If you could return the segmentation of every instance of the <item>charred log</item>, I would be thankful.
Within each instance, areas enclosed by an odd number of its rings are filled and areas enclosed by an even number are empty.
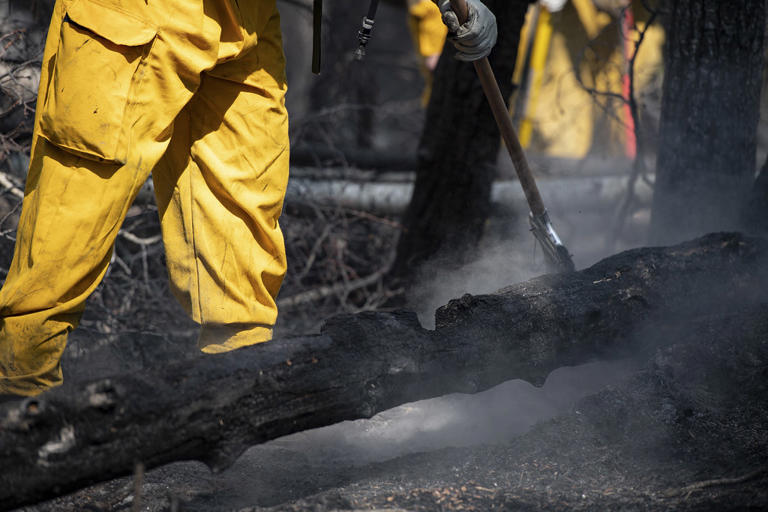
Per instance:
[[[216,471],[232,463],[246,447],[294,432],[371,415],[402,403],[454,392],[476,392],[516,377],[540,384],[553,369],[599,358],[620,357],[668,338],[656,335],[664,326],[679,325],[710,312],[732,310],[768,300],[768,241],[734,234],[715,234],[674,247],[638,249],[621,253],[580,272],[546,276],[503,289],[492,295],[466,296],[438,310],[436,330],[424,330],[411,312],[369,313],[336,317],[327,323],[321,335],[279,340],[227,354],[209,356],[58,389],[37,398],[0,407],[0,508],[5,509],[41,500],[99,481],[130,473],[138,460],[149,468],[177,460],[201,459]]]

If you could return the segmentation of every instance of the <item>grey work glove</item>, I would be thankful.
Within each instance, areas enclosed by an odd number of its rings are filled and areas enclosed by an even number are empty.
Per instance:
[[[451,10],[450,0],[435,0],[442,14],[442,18],[449,30],[448,38],[454,45],[457,51],[456,58],[463,61],[475,61],[488,56],[497,40],[497,29],[495,15],[479,0],[466,0],[468,11],[468,19],[463,25],[459,25],[458,16]]]

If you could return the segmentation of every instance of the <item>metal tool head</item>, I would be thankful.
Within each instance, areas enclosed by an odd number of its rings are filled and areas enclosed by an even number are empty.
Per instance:
[[[549,263],[553,266],[556,271],[565,272],[570,272],[575,271],[575,266],[569,252],[558,236],[549,218],[548,214],[545,210],[544,213],[539,215],[534,215],[532,211],[529,216],[529,220],[532,232],[537,240],[541,245]]]

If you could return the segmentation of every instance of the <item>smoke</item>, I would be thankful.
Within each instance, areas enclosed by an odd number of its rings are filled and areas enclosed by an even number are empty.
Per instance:
[[[416,311],[422,324],[428,328],[434,328],[434,313],[436,309],[465,294],[491,294],[502,288],[550,272],[544,255],[530,231],[527,220],[527,208],[516,205],[516,213],[509,208],[497,208],[497,214],[490,219],[473,261],[459,268],[449,263],[452,259],[448,254],[439,255],[421,267],[409,289],[408,308]],[[575,188],[567,185],[567,180],[560,180],[557,186],[542,187],[545,203],[550,206],[550,214],[556,230],[571,254],[577,269],[585,268],[619,251],[644,245],[650,217],[646,203],[635,206],[625,220],[618,237],[614,229],[620,202],[626,192],[623,186],[620,194],[609,194],[599,189],[605,185],[593,178],[591,187]],[[582,205],[591,203],[589,212],[574,205]]]
[[[449,448],[504,443],[526,432],[538,423],[568,412],[582,398],[629,377],[639,367],[635,361],[624,360],[613,362],[597,362],[574,367],[563,367],[551,373],[542,388],[537,388],[521,380],[508,381],[484,392],[472,395],[457,394],[406,404],[381,413],[368,420],[349,421],[284,437],[249,449],[231,468],[219,475],[210,475],[205,467],[198,463],[179,463],[152,471],[147,482],[161,484],[166,495],[169,490],[186,502],[185,510],[229,510],[245,506],[273,506],[306,497],[327,489],[342,487],[376,472],[376,464],[410,454]]]
[[[551,373],[542,387],[538,388],[522,380],[508,381],[486,391],[472,395],[454,394],[403,405],[381,413],[368,420],[351,421],[289,436],[264,445],[268,449],[277,447],[302,453],[306,458],[326,464],[362,465],[390,459],[410,453],[432,451],[447,447],[459,447],[505,442],[527,431],[537,423],[553,418],[570,410],[577,401],[625,378],[636,369],[636,362],[628,360],[613,362],[596,362],[574,367],[563,367]],[[262,448],[256,447],[244,457],[244,464],[251,456],[257,456]]]
[[[502,241],[486,242],[479,252],[479,258],[460,268],[453,268],[442,264],[438,258],[424,266],[416,278],[408,299],[408,308],[416,311],[423,326],[434,329],[434,313],[436,309],[465,294],[479,294],[492,293],[505,286],[529,279],[544,272],[544,264],[541,253],[535,258],[532,239],[528,245],[528,253],[515,241],[521,238],[517,237],[512,241]]]

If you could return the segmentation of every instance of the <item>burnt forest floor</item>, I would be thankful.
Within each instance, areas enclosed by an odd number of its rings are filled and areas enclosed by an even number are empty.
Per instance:
[[[426,447],[422,453],[377,455],[367,460],[352,449],[346,461],[333,451],[333,444],[344,444],[345,436],[354,436],[354,429],[336,426],[336,440],[315,430],[253,448],[231,469],[220,475],[211,475],[201,463],[178,463],[144,474],[140,493],[141,510],[486,510],[765,510],[768,506],[768,306],[761,305],[735,315],[692,319],[683,323],[680,343],[660,349],[633,369],[630,363],[616,370],[610,384],[578,401],[566,413],[539,423],[521,436],[499,434],[487,444],[454,448]],[[24,510],[132,510],[135,480],[124,477]],[[577,379],[609,370],[599,365],[570,376]],[[376,429],[375,418],[357,429]],[[421,421],[428,422],[430,413],[428,406]],[[577,381],[563,386],[579,387]]]

